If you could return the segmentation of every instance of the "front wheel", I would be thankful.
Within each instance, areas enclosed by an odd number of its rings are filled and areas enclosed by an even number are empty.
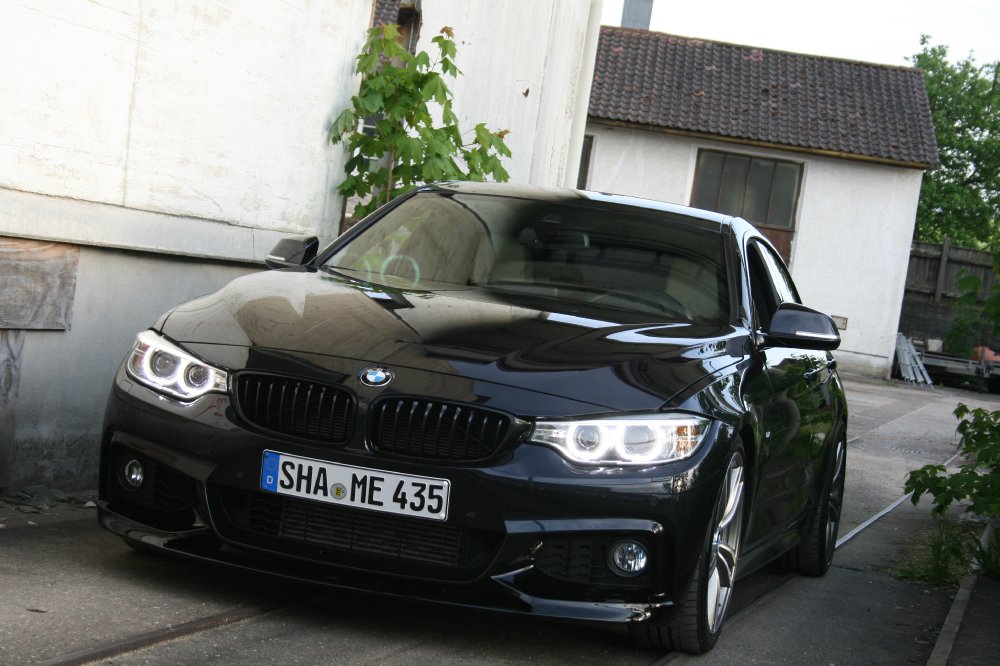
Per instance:
[[[698,655],[709,650],[715,645],[725,620],[734,585],[743,529],[744,491],[744,455],[741,443],[737,440],[727,466],[705,545],[686,593],[681,601],[683,605],[676,619],[670,623],[651,620],[631,627],[633,638],[643,645],[665,650],[677,649]]]

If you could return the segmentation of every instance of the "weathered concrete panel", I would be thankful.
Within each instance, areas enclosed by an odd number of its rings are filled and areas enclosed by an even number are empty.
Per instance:
[[[0,234],[44,240],[62,240],[76,244],[129,249],[212,259],[262,262],[269,251],[283,235],[278,231],[248,227],[210,220],[137,210],[118,206],[11,190],[0,187]]]
[[[69,329],[71,324],[79,250],[77,246],[59,243],[11,238],[0,236],[0,329]]]
[[[352,60],[360,48],[370,18],[371,0],[337,0],[315,3],[242,2],[230,5],[194,1],[143,4],[130,127],[126,206],[202,217],[296,233],[330,229],[339,219],[340,207],[333,190],[343,160],[342,148],[331,146],[325,137],[333,115],[356,89]]]
[[[136,333],[150,326],[163,312],[183,301],[205,294],[259,267],[105,249],[81,247],[78,267],[75,312],[72,331],[20,331],[19,383],[5,404],[0,399],[0,486],[14,490],[37,483],[66,490],[96,488],[96,458],[105,403],[117,365],[134,341]]]
[[[24,331],[0,330],[0,496],[7,489],[13,466],[13,444],[14,422],[13,399],[17,396],[20,376],[20,359],[24,338]]]
[[[188,0],[169,3],[114,0],[107,2],[24,0],[0,0],[0,62],[8,64],[0,72],[0,187],[282,231],[331,233],[341,209],[334,188],[345,157],[341,148],[330,146],[325,136],[332,116],[357,88],[352,62],[362,43],[371,13],[371,0],[337,0],[275,3],[264,0],[219,4]]]
[[[0,0],[0,100],[0,185],[35,192],[46,192],[97,201],[122,203],[123,179],[128,150],[129,112],[135,66],[140,3],[123,0],[97,3]]]

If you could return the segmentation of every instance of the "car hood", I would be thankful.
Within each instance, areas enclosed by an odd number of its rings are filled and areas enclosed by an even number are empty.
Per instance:
[[[641,321],[636,315],[605,308],[503,295],[475,288],[428,291],[390,289],[322,272],[304,271],[267,271],[239,278],[217,292],[176,307],[166,318],[160,331],[210,361],[234,369],[241,367],[231,349],[266,350],[358,360],[359,368],[373,364],[426,371],[521,388],[617,410],[655,409],[683,397],[684,389],[742,358],[747,333],[739,328]]]

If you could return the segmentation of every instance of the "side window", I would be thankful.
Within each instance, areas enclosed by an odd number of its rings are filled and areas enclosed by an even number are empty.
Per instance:
[[[750,288],[756,328],[765,330],[769,327],[771,318],[781,301],[780,296],[772,282],[767,265],[764,260],[761,249],[758,243],[749,243],[748,248],[748,264]]]
[[[787,270],[772,250],[759,242],[751,241],[748,245],[748,265],[750,277],[751,296],[755,313],[757,326],[766,329],[770,324],[771,317],[781,303],[801,303],[800,298]]]
[[[582,190],[587,188],[591,163],[594,135],[585,135],[582,147],[580,163],[576,187]]]
[[[772,282],[779,296],[779,304],[787,302],[794,303],[799,303],[801,302],[793,282],[787,270],[779,258],[768,248],[761,244],[755,243],[754,245],[758,248],[769,273]]]

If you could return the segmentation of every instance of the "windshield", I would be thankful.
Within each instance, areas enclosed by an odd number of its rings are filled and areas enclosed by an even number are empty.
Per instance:
[[[587,304],[656,316],[657,320],[722,324],[729,319],[729,298],[722,235],[666,213],[583,201],[544,201],[478,194],[423,192],[400,204],[330,257],[323,267],[375,284],[398,289],[439,289],[476,287],[500,293]]]

